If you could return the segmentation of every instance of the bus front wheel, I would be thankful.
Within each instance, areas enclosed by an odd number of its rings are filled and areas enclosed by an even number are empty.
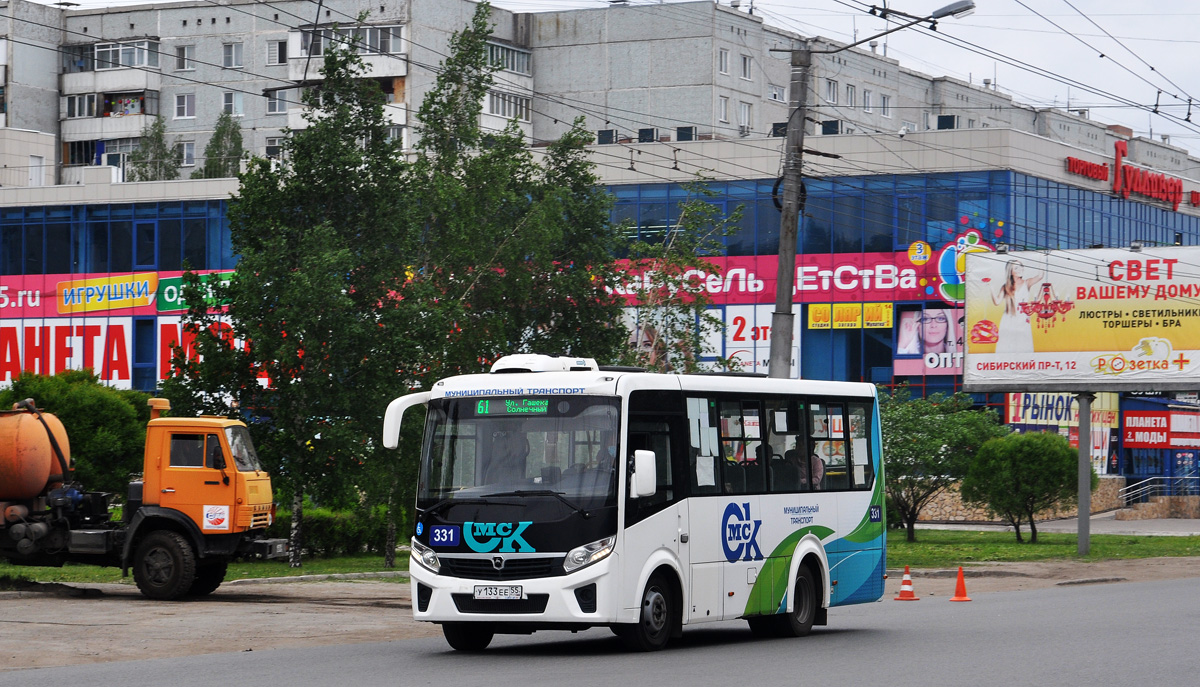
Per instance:
[[[674,599],[674,593],[666,578],[661,574],[654,574],[649,580],[642,594],[640,614],[638,623],[620,625],[612,628],[628,649],[647,652],[660,650],[665,647],[669,639],[678,616],[677,604]]]
[[[442,627],[444,636],[449,645],[457,651],[472,652],[479,652],[487,648],[494,636],[494,632],[486,626],[476,623],[444,623]]]

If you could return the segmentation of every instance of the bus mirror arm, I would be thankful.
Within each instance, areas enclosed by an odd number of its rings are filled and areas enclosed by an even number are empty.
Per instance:
[[[400,430],[402,417],[407,409],[415,405],[424,405],[430,400],[431,392],[420,392],[418,393],[410,394],[394,399],[387,407],[384,420],[383,443],[386,448],[393,449],[398,447]]]
[[[655,452],[647,450],[634,450],[634,471],[629,483],[629,497],[634,498],[642,498],[652,496],[656,493],[656,475]]]

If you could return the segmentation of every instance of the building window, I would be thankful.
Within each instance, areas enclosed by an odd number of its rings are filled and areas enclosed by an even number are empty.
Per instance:
[[[126,67],[159,67],[159,43],[154,41],[136,41],[127,43],[103,43],[95,45],[95,61],[97,69],[110,69]]]
[[[974,119],[968,119],[967,122],[968,120],[967,128],[975,128],[976,120]]]
[[[529,115],[531,103],[531,98],[514,94],[493,92],[489,91],[487,113],[500,116],[506,119],[516,119],[522,121],[529,121]]]
[[[66,96],[66,117],[71,118],[96,117],[96,94],[83,94],[83,95]]]
[[[101,115],[107,117],[115,117],[145,114],[158,115],[158,91],[147,91],[139,93],[121,93],[104,95]]]
[[[291,91],[288,89],[267,92],[267,110],[268,114],[279,114],[286,113],[288,106],[288,102]]]
[[[738,115],[738,123],[740,128],[745,132],[750,129],[752,120],[752,107],[750,103],[744,102],[739,102]]]
[[[188,118],[195,118],[195,94],[189,93],[187,94],[177,94],[175,101],[175,119]]]
[[[266,157],[272,159],[278,159],[281,154],[284,137],[281,136],[277,137],[266,137],[265,154]]]
[[[923,111],[923,127],[926,131],[932,129],[931,120],[931,113],[927,111]]]
[[[404,142],[404,135],[405,127],[402,125],[392,125],[387,128],[386,139],[389,142],[395,142],[399,147],[403,148]]]
[[[864,89],[862,96],[862,107],[864,112],[872,112],[872,91]]]
[[[226,68],[241,68],[243,65],[243,43],[229,43],[223,44],[223,66]]]
[[[718,107],[717,114],[719,122],[728,122],[728,109],[729,101],[728,97],[720,96],[718,99]]]
[[[825,100],[830,104],[837,104],[838,100],[839,83],[835,80],[827,79],[825,81]]]
[[[783,86],[772,85],[768,85],[768,96],[769,100],[781,102],[786,102],[786,92]]]
[[[720,74],[729,74],[729,58],[730,54],[727,49],[720,49],[718,53],[718,69]]]
[[[530,59],[530,53],[505,46],[493,44],[488,44],[488,54],[489,62],[501,69],[527,75],[531,74]]]
[[[63,73],[77,73],[93,71],[94,67],[94,56],[95,52],[93,43],[88,45],[65,45],[60,47]]]
[[[753,58],[748,55],[741,55],[741,79],[752,80],[752,70]]]
[[[916,123],[909,121],[902,121],[902,128],[907,132],[914,132],[918,130]]]
[[[239,92],[225,92],[223,95],[223,112],[227,113],[235,117],[239,117],[244,115],[243,100],[243,93]]]
[[[849,108],[854,108],[856,105],[856,86],[847,84],[845,91],[846,99],[844,105]]]
[[[191,141],[185,142],[177,142],[175,148],[176,156],[182,166],[195,166],[195,143]]]
[[[891,96],[887,95],[881,95],[880,100],[880,112],[883,117],[891,118],[891,111],[890,104]]]
[[[176,46],[175,71],[195,70],[195,45]]]
[[[267,44],[267,65],[279,65],[286,64],[288,59],[287,48],[287,40],[280,41],[269,41]]]
[[[90,165],[96,163],[96,141],[72,141],[66,143],[67,154],[66,165]]]
[[[328,28],[303,31],[301,35],[301,54],[322,55],[333,42],[352,45],[359,54],[387,54],[401,52],[402,27],[398,26],[378,27]]]

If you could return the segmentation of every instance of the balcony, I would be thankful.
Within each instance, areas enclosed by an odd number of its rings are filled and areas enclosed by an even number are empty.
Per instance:
[[[162,75],[153,69],[118,68],[96,71],[70,73],[61,75],[63,95],[69,95],[91,93],[135,92],[148,90],[157,91],[161,90]]]
[[[98,117],[68,119],[61,121],[61,133],[63,141],[96,140],[104,140],[122,138],[133,138],[140,137],[142,130],[150,121],[148,117],[138,114],[120,116]]]

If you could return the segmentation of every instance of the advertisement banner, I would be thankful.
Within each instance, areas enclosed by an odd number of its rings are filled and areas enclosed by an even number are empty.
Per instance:
[[[963,310],[958,308],[939,308],[930,306],[922,310],[900,312],[897,322],[897,344],[893,363],[895,375],[948,375],[961,374],[963,359],[962,343],[963,331]]]
[[[1159,248],[966,254],[966,360],[963,385],[967,391],[1120,391],[1195,388],[1195,377],[1200,371],[1200,286],[1190,265],[1200,259],[1200,247]]]
[[[171,345],[181,345],[194,356],[193,335],[183,331],[180,318],[186,308],[181,296],[182,272],[153,273],[0,276],[0,385],[9,384],[23,372],[53,374],[68,370],[90,369],[104,382],[119,389],[132,389],[134,368],[140,368],[160,381],[170,375]],[[229,278],[232,272],[200,272],[202,282]],[[223,322],[215,323],[214,332],[230,328]]]

